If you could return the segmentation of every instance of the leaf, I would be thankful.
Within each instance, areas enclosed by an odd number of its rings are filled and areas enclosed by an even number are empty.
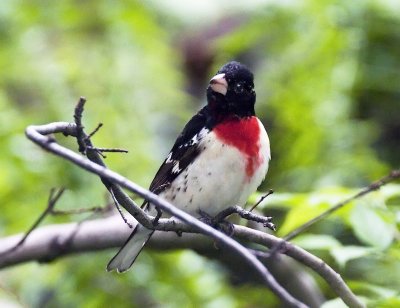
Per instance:
[[[335,298],[335,299],[327,301],[323,304],[322,303],[321,308],[347,308],[347,305],[339,298]]]
[[[307,205],[300,205],[297,207],[290,210],[286,216],[284,223],[279,227],[278,232],[278,236],[282,236],[287,234],[308,221],[319,215],[326,207],[319,209],[311,207]]]
[[[354,281],[349,284],[349,285],[353,291],[357,293],[358,294],[363,294],[363,295],[368,297],[369,298],[384,299],[393,298],[398,292],[396,290],[380,286],[364,281]]]
[[[330,250],[334,248],[341,247],[341,243],[333,237],[328,235],[307,234],[305,235],[299,236],[292,241],[295,244],[305,249],[312,250],[320,249],[321,250]]]
[[[370,254],[375,251],[373,248],[368,248],[360,246],[345,246],[341,247],[334,248],[329,252],[338,264],[339,266],[344,267],[348,261],[366,256]]]
[[[396,308],[400,307],[400,297],[394,297],[380,301],[374,302],[374,307],[385,308]]]
[[[391,205],[399,205],[400,203],[400,185],[398,184],[388,184],[382,187],[381,188],[379,192],[385,198],[386,202],[386,204]]]
[[[393,241],[395,229],[393,224],[387,222],[379,215],[378,211],[373,208],[362,203],[358,203],[353,209],[350,216],[350,223],[358,239],[364,243],[375,247],[382,250],[387,248]]]

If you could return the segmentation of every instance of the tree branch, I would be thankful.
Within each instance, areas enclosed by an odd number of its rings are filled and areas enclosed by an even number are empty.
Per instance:
[[[106,168],[100,157],[94,157],[99,162],[95,163],[56,143],[55,140],[47,135],[55,133],[60,133],[77,137],[80,152],[85,152],[85,146],[92,144],[82,144],[82,140],[89,141],[88,136],[82,136],[83,132],[80,117],[83,111],[85,99],[81,98],[76,108],[75,117],[76,124],[60,122],[37,126],[29,126],[26,130],[26,136],[31,140],[46,150],[71,162],[90,172],[94,173],[100,176],[104,184],[108,186],[107,182],[119,185],[144,198],[160,209],[184,222],[196,230],[211,237],[215,240],[224,244],[224,246],[242,256],[243,259],[257,270],[263,281],[279,298],[289,306],[298,307],[306,307],[305,305],[291,296],[284,288],[279,285],[275,279],[261,262],[243,246],[231,238],[207,225],[183,211],[175,207],[167,201],[116,173]],[[139,208],[130,208],[127,210],[144,225],[148,224],[149,216]],[[98,154],[95,150],[93,153]]]
[[[302,303],[296,300],[279,285],[255,256],[262,260],[274,254],[278,246],[280,252],[286,254],[312,269],[324,278],[337,295],[350,307],[364,307],[338,274],[320,259],[302,249],[295,246],[283,239],[279,239],[271,235],[241,226],[234,226],[234,236],[245,241],[257,243],[273,249],[268,253],[251,251],[245,248],[232,239],[174,207],[169,203],[118,174],[106,168],[96,148],[91,144],[90,137],[84,133],[81,121],[84,101],[82,98],[75,114],[75,123],[58,122],[39,126],[29,126],[26,130],[26,136],[46,150],[66,159],[87,170],[100,176],[106,186],[124,208],[141,223],[147,227],[162,231],[176,231],[174,232],[155,232],[155,236],[150,242],[150,247],[161,249],[188,248],[200,251],[210,251],[212,247],[206,237],[189,233],[198,232],[208,235],[217,240],[219,244],[223,243],[236,250],[250,264],[260,273],[264,283],[270,287],[279,297],[289,305],[305,307]],[[112,217],[104,219],[79,223],[44,227],[34,230],[25,240],[24,244],[6,254],[1,253],[13,247],[21,240],[21,236],[12,236],[0,240],[0,268],[32,260],[43,262],[50,261],[60,256],[87,251],[91,251],[120,246],[131,230],[116,217]],[[152,224],[154,217],[150,216],[139,208],[120,187],[119,185],[141,196],[173,216],[177,217],[180,221],[172,219],[160,219],[156,225]],[[365,188],[355,195],[343,201],[311,221],[298,232],[290,236],[295,236],[307,227],[351,201],[377,189],[396,178],[400,178],[400,170],[394,170],[391,174]],[[88,160],[72,151],[57,144],[54,138],[47,135],[54,133],[61,133],[78,138],[80,152],[87,154]],[[108,231],[106,236],[102,231],[106,225]],[[185,232],[181,238],[175,234]]]
[[[283,253],[293,258],[312,269],[322,277],[329,285],[336,294],[350,307],[363,307],[364,305],[357,299],[341,277],[339,273],[335,272],[332,268],[321,259],[303,249],[292,244],[284,240],[263,232],[241,226],[235,226],[235,235],[240,239],[260,244],[270,248],[279,246],[284,247]],[[269,259],[269,254],[268,252],[263,259]]]
[[[121,223],[119,216],[115,215],[107,218],[85,221],[81,223],[71,223],[46,226],[35,229],[25,241],[24,245],[20,246],[16,249],[11,249],[25,236],[21,235],[15,235],[0,239],[0,268],[4,268],[30,261],[49,262],[61,257],[77,253],[92,252],[120,246],[124,243],[126,237],[130,235],[131,229],[125,224]],[[350,307],[363,307],[339,275],[328,265],[320,259],[306,251],[288,242],[284,242],[285,249],[284,253],[315,271],[325,280],[338,296]],[[185,248],[192,249],[205,254],[216,249],[207,237],[189,232],[194,230],[188,230],[180,237],[175,232],[155,232],[149,243],[149,248],[164,250],[180,249]],[[234,236],[239,239],[259,244],[270,248],[280,244],[283,240],[269,234],[242,226],[234,225]],[[173,227],[169,225],[171,231],[179,230],[184,224],[178,223]],[[257,252],[256,255],[262,259],[267,259],[268,253],[264,258],[263,253]],[[165,219],[159,222],[162,224]]]

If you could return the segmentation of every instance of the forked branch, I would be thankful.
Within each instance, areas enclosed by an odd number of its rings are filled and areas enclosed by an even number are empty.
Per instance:
[[[306,307],[305,305],[293,297],[281,286],[278,283],[263,264],[250,252],[243,246],[236,241],[183,211],[175,207],[167,201],[116,173],[106,168],[99,154],[91,144],[89,136],[84,133],[81,119],[84,105],[86,100],[82,97],[79,101],[75,110],[75,123],[68,123],[60,122],[37,126],[29,126],[26,130],[26,134],[28,138],[46,150],[71,162],[79,166],[88,171],[99,175],[106,186],[116,197],[119,193],[123,194],[122,190],[116,187],[118,185],[142,197],[150,202],[158,208],[185,223],[196,231],[212,237],[216,241],[222,243],[227,248],[239,255],[257,271],[265,284],[284,302],[289,306],[298,307]],[[48,136],[48,134],[60,133],[76,137],[79,145],[79,151],[86,154],[89,159],[84,158],[76,153],[58,144],[54,138]],[[151,218],[143,211],[138,207],[131,204],[126,208],[138,221],[147,227],[153,227]],[[176,222],[171,220],[173,225]]]

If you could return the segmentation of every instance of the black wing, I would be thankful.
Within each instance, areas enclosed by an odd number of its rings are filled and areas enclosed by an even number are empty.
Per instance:
[[[185,126],[168,155],[156,174],[149,188],[154,193],[158,194],[165,190],[170,184],[181,172],[185,170],[188,165],[195,160],[199,153],[199,149],[198,144],[201,137],[199,134],[203,129],[207,129],[208,110],[207,106],[199,111]]]

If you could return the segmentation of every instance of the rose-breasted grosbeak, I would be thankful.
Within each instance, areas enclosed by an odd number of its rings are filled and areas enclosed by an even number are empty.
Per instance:
[[[213,216],[233,205],[244,205],[250,194],[256,190],[266,175],[270,158],[270,150],[269,139],[264,127],[255,114],[254,108],[256,97],[253,80],[253,75],[243,64],[233,61],[223,66],[211,80],[207,89],[207,98],[208,104],[199,111],[186,125],[156,175],[150,186],[150,190],[169,201],[178,207],[196,217],[201,216],[200,212]],[[125,244],[108,264],[107,271],[115,269],[119,272],[123,272],[129,269],[144,246],[154,232],[138,224]],[[155,215],[155,207],[145,202],[146,210]]]

